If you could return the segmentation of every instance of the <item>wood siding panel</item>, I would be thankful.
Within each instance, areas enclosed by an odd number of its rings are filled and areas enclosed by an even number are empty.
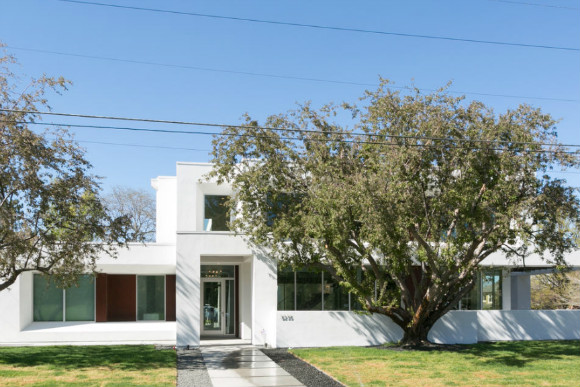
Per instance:
[[[136,275],[107,275],[107,321],[136,321]]]
[[[96,277],[95,306],[96,317],[95,320],[97,322],[106,322],[107,320],[107,274],[98,273]]]
[[[166,286],[165,290],[166,306],[166,321],[176,321],[176,275],[166,275]]]

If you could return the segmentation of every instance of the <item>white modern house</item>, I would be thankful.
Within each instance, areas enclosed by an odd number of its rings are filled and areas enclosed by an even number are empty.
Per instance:
[[[42,276],[32,273],[24,273],[10,289],[0,293],[0,345],[92,344],[151,343],[197,347],[204,338],[224,338],[239,339],[257,345],[285,347],[352,345],[368,345],[400,340],[402,330],[385,316],[360,314],[357,302],[325,273],[278,271],[277,263],[264,251],[252,249],[243,239],[227,229],[224,198],[231,194],[231,187],[204,181],[203,177],[211,170],[211,164],[177,163],[176,176],[155,178],[151,182],[157,193],[157,241],[150,244],[133,244],[119,251],[118,259],[103,257],[98,263],[99,275],[85,277],[78,287],[62,290],[48,284]],[[443,343],[473,343],[479,341],[514,340],[580,339],[580,310],[530,311],[530,275],[547,271],[548,265],[532,256],[527,262],[527,271],[516,270],[499,254],[486,259],[475,290],[460,302],[458,309],[450,312],[437,322],[430,333],[431,340]],[[570,264],[580,267],[580,251],[566,257]]]

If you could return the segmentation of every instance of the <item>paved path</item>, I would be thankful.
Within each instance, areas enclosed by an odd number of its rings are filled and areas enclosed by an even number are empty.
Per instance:
[[[177,353],[181,358],[178,362],[178,387],[208,386],[207,377],[211,380],[212,387],[250,387],[254,386],[265,387],[304,387],[304,385],[284,370],[258,349],[249,345],[236,345],[234,346],[209,346],[194,350]]]

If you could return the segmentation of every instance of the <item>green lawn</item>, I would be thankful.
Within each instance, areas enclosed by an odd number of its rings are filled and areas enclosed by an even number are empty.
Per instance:
[[[92,386],[109,387],[132,386],[175,386],[176,376],[176,353],[172,350],[155,350],[153,346],[50,346],[48,347],[0,347],[0,386],[4,387],[13,386],[41,386],[45,387],[76,386]]]
[[[580,386],[580,341],[547,341],[484,343],[462,346],[456,350],[412,351],[404,351],[389,349],[350,347],[345,347],[314,349],[292,349],[292,353],[326,372],[348,386],[411,386],[415,387],[462,386],[475,386],[479,387],[496,386]]]

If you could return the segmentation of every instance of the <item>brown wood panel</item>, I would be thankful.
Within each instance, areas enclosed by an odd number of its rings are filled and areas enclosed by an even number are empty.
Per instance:
[[[234,304],[235,310],[234,327],[235,327],[234,331],[235,337],[239,338],[239,265],[236,265],[235,268],[234,281],[235,279],[235,298],[234,296],[235,302],[235,306]]]
[[[166,275],[165,286],[166,310],[166,321],[176,321],[176,275]]]
[[[95,308],[96,315],[95,322],[107,322],[107,274],[99,273],[96,277],[96,281]]]
[[[136,275],[107,275],[107,321],[136,321]]]

